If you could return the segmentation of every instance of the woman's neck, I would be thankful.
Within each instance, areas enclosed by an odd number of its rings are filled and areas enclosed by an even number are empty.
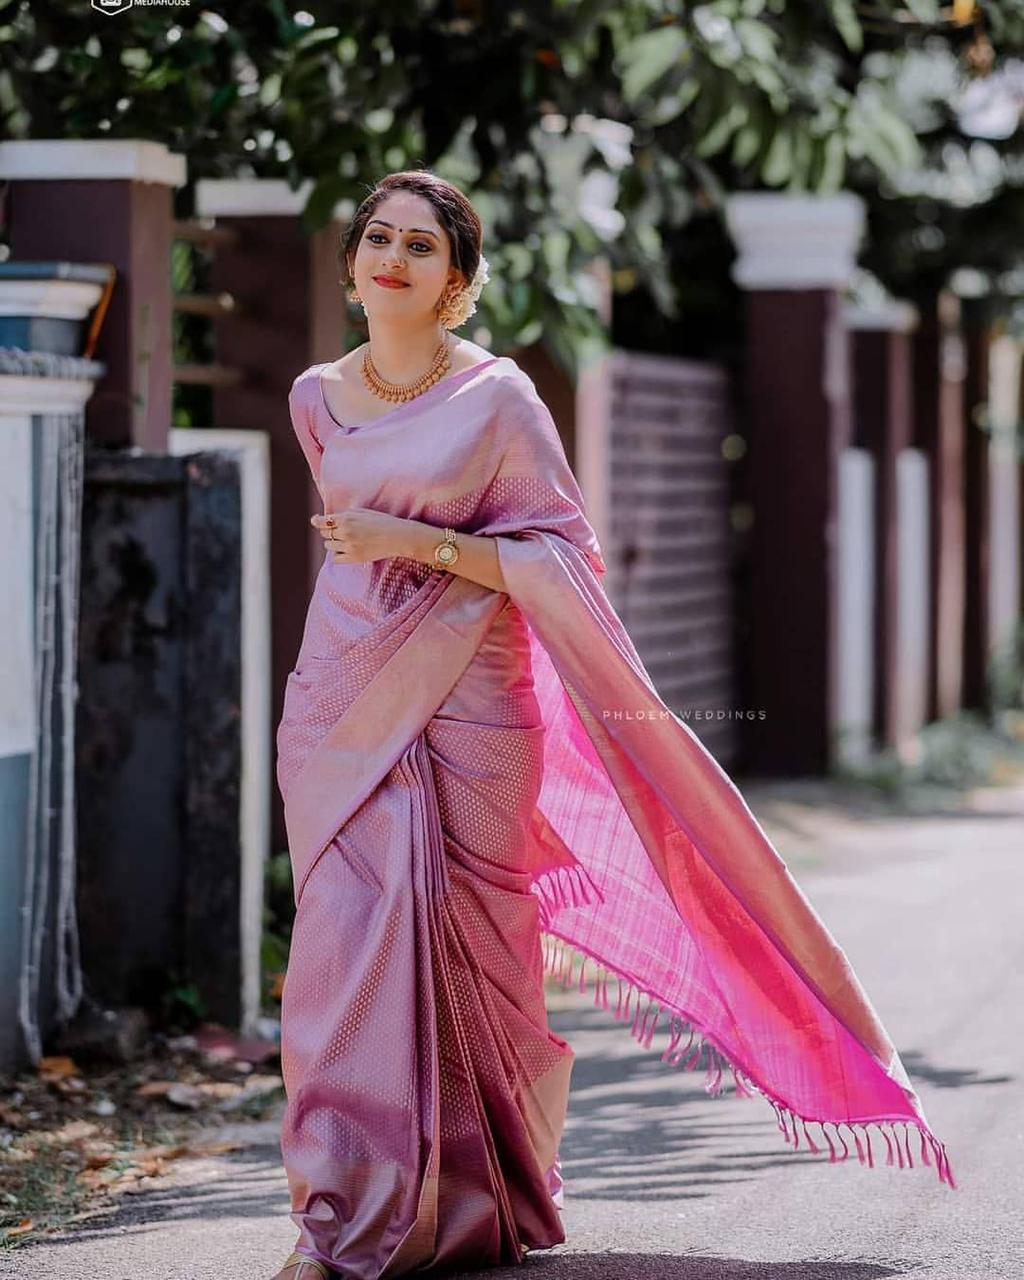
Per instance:
[[[370,332],[370,351],[374,366],[380,376],[390,382],[400,383],[412,381],[431,366],[441,341],[448,336],[446,331],[439,327],[421,328],[414,330],[396,329],[392,327],[375,326]]]

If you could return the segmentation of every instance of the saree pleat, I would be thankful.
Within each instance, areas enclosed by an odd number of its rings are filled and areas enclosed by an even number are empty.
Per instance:
[[[359,1280],[417,1271],[520,1262],[525,1248],[547,1248],[565,1240],[558,1208],[558,1145],[565,1119],[573,1054],[546,1024],[538,899],[531,891],[527,832],[541,786],[544,730],[529,668],[525,631],[510,605],[494,623],[476,658],[429,723],[336,835],[312,869],[299,900],[282,1000],[282,1061],[288,1097],[281,1142],[300,1250]]]

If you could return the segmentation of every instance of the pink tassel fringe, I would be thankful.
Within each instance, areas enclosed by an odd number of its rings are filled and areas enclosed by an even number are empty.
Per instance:
[[[630,1034],[645,1048],[651,1048],[655,1031],[663,1012],[668,1018],[668,1041],[660,1055],[660,1061],[688,1070],[699,1066],[701,1055],[707,1053],[704,1089],[711,1097],[720,1095],[725,1070],[731,1072],[736,1097],[764,1097],[773,1108],[784,1140],[799,1150],[798,1123],[810,1152],[820,1154],[824,1149],[813,1141],[807,1125],[818,1125],[830,1152],[829,1163],[843,1163],[852,1153],[838,1123],[799,1116],[778,1099],[770,1096],[726,1056],[687,1015],[678,1014],[661,1005],[656,997],[545,929],[542,935],[543,970],[567,988],[572,985],[576,959],[580,962],[577,990],[587,990],[586,962],[589,958],[597,972],[593,981],[595,1006],[611,1011],[615,1020],[630,1023]],[[853,1137],[859,1164],[876,1167],[871,1144],[871,1128],[881,1133],[887,1148],[886,1166],[914,1168],[910,1142],[910,1124],[919,1130],[921,1163],[931,1168],[930,1146],[938,1179],[954,1190],[956,1185],[945,1146],[924,1125],[902,1119],[894,1121],[857,1122],[863,1141],[852,1123],[843,1122]],[[536,879],[533,886],[540,899],[542,922],[549,918],[548,911],[589,901],[588,893],[600,891],[579,867],[560,867]],[[610,1010],[608,982],[614,976],[616,983],[616,1005]],[[832,1125],[842,1151],[841,1156],[825,1125]],[[685,1032],[689,1032],[685,1045],[681,1045]],[[901,1144],[899,1125],[903,1131]]]

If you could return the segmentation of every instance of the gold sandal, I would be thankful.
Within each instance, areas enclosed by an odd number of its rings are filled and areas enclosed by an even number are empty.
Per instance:
[[[282,1265],[281,1270],[285,1270],[289,1267],[297,1265],[293,1280],[309,1280],[308,1276],[304,1278],[302,1274],[303,1266],[312,1268],[320,1280],[332,1280],[332,1272],[320,1261],[295,1251],[288,1258]]]

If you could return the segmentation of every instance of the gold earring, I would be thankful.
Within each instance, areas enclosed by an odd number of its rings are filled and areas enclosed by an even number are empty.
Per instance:
[[[448,286],[442,294],[437,305],[437,313],[439,322],[446,328],[457,327],[462,321],[462,307],[461,300],[465,290],[464,288],[456,284]]]
[[[365,305],[358,293],[354,285],[353,286],[348,295],[351,302],[362,306],[365,313]]]

